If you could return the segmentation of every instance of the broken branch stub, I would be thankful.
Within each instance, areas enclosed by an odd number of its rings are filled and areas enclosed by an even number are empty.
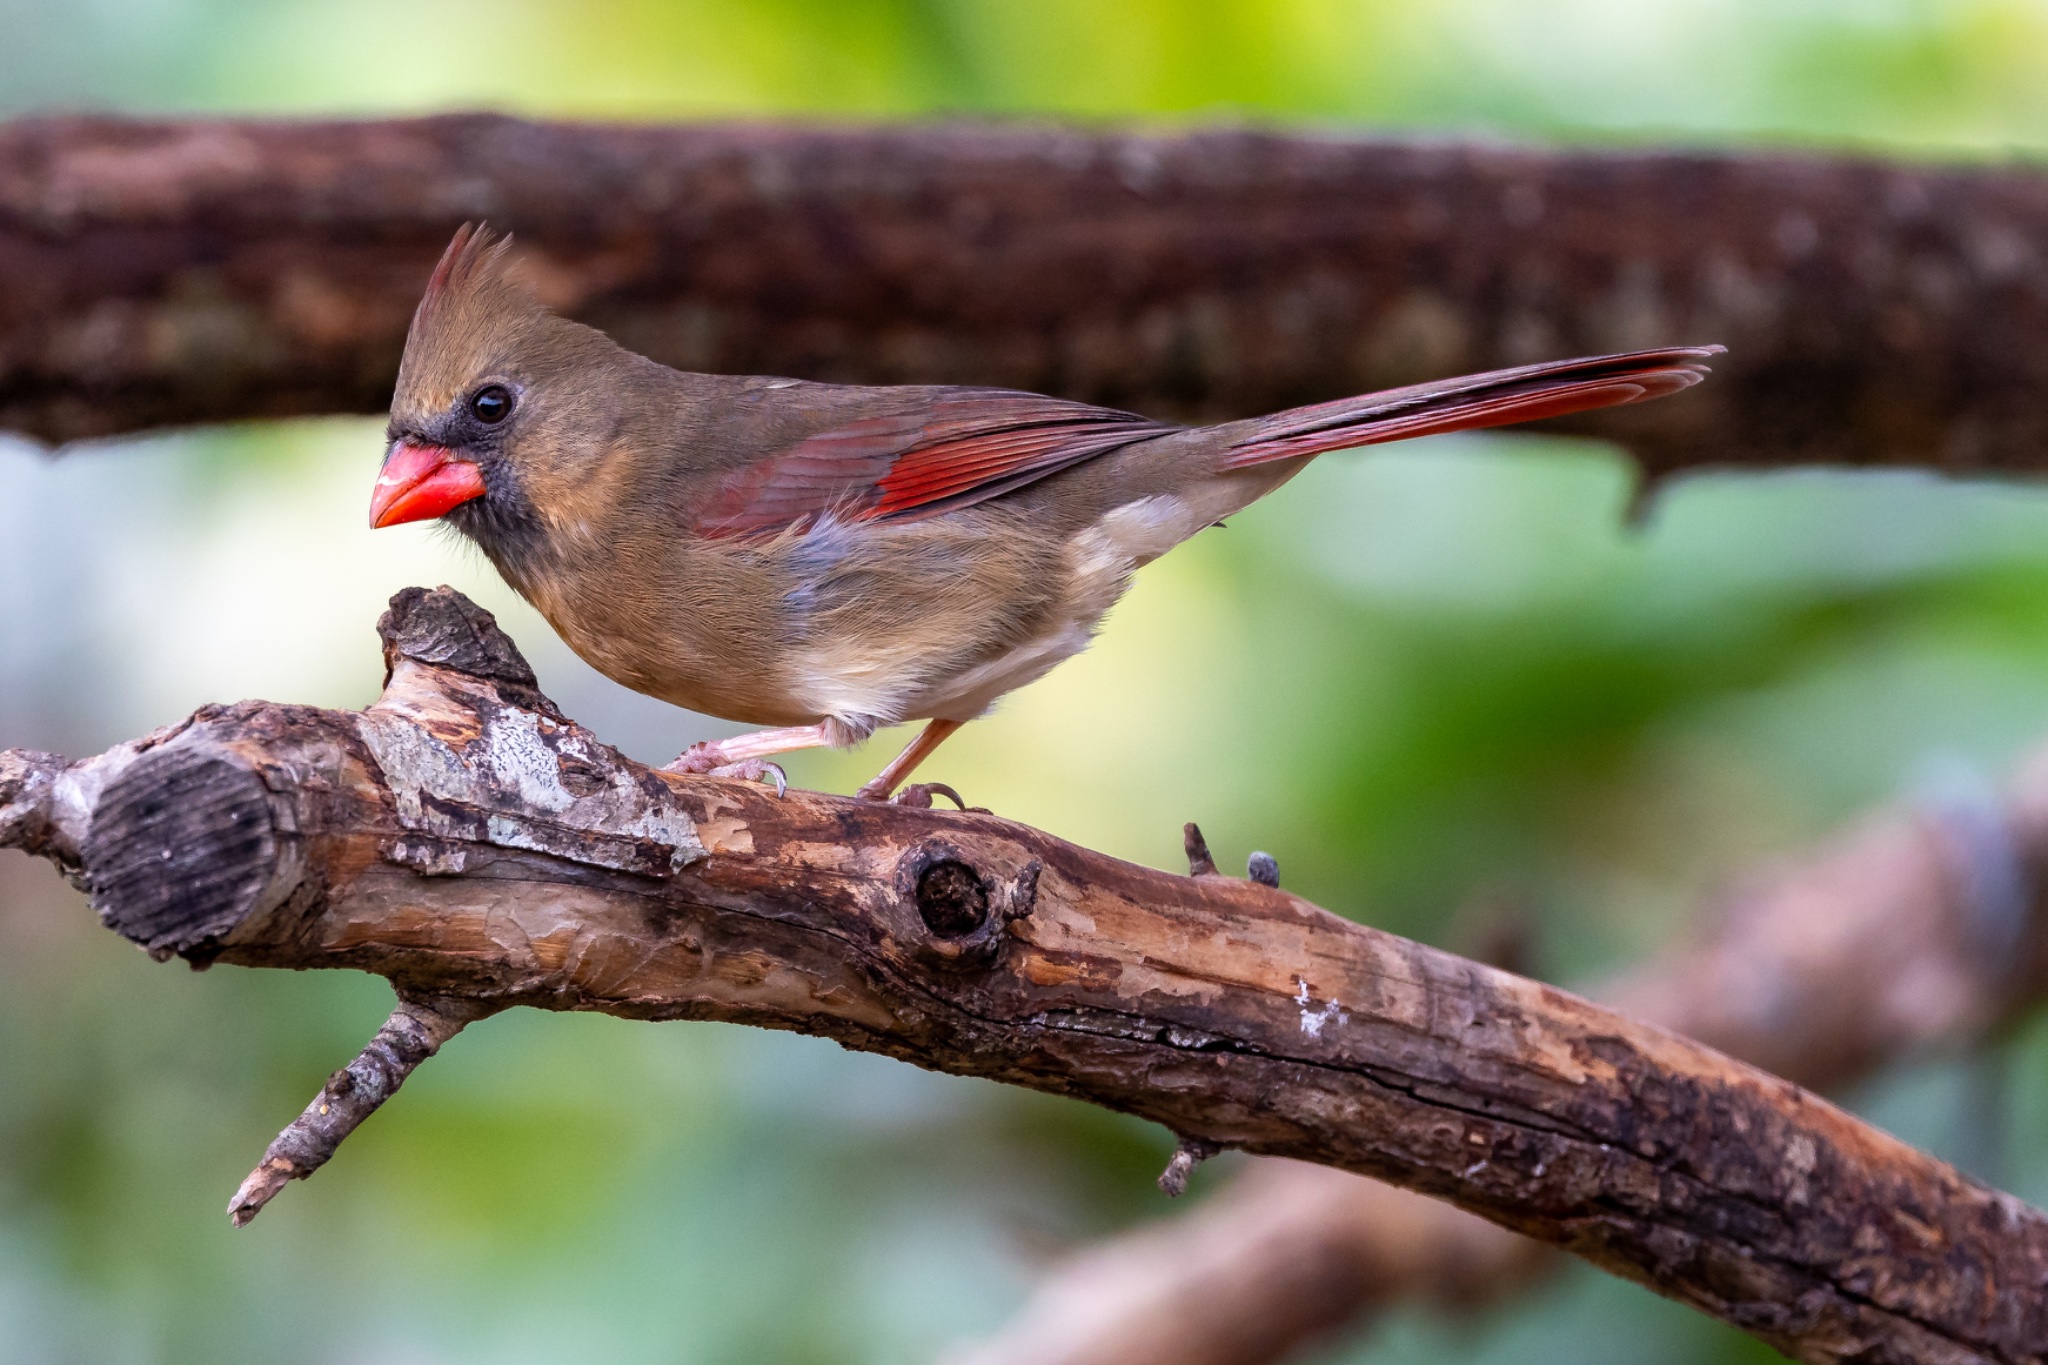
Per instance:
[[[74,847],[103,918],[151,950],[249,966],[368,969],[449,1019],[519,1004],[649,1019],[711,1018],[805,1031],[926,1066],[1075,1096],[1157,1121],[1180,1136],[1187,1156],[1227,1147],[1317,1161],[1434,1194],[1702,1308],[1808,1360],[2028,1360],[2048,1350],[2048,1219],[1776,1078],[1560,991],[1347,921],[1267,885],[1215,875],[1179,876],[1124,864],[992,816],[907,809],[652,770],[627,760],[547,705],[488,614],[448,590],[400,595],[383,625],[392,671],[382,698],[362,714],[250,703],[202,710],[181,726],[53,773],[15,755],[0,770],[0,831],[38,830],[46,848]],[[328,1100],[368,1107],[426,1053],[400,1038]],[[194,791],[237,820],[197,861],[181,850],[192,829],[151,802]],[[315,1154],[288,1131],[271,1154],[292,1167]],[[168,871],[155,885],[138,874],[153,858]]]

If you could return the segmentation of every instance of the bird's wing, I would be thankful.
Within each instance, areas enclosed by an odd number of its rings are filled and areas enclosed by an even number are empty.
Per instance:
[[[827,513],[841,520],[915,519],[984,501],[1125,445],[1176,428],[1130,413],[1008,390],[952,389],[921,399],[898,411],[853,420],[810,436],[729,476],[703,508],[697,530],[713,537],[754,536],[802,525]]]
[[[843,520],[915,519],[985,501],[1090,459],[1177,428],[1130,413],[1009,390],[951,389],[925,393],[883,414],[858,417],[817,432],[726,477],[705,504],[696,528],[707,537],[746,537],[804,525],[828,513]],[[1666,396],[1704,379],[1707,360],[1725,348],[1709,345],[1565,360],[1448,379],[1300,408],[1216,429],[1225,440],[1215,470],[1228,471],[1380,442],[1529,421]]]
[[[1707,359],[1726,350],[1720,346],[1663,349],[1557,361],[1431,382],[1296,409],[1233,425],[1244,432],[1225,449],[1221,467],[1230,470],[1359,446],[1447,432],[1518,423],[1667,396],[1704,379]]]

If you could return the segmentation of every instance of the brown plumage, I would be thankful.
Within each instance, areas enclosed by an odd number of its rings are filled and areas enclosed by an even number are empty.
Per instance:
[[[1283,484],[1319,452],[1523,420],[1671,394],[1701,379],[1713,346],[1564,361],[1419,385],[1218,426],[1186,429],[1109,409],[1007,390],[939,387],[860,387],[679,372],[625,350],[597,331],[551,314],[505,274],[505,242],[465,227],[438,266],[412,323],[391,412],[389,449],[371,508],[375,526],[441,515],[473,540],[586,661],[627,686],[694,710],[778,729],[695,746],[677,761],[685,769],[762,776],[767,755],[817,744],[855,744],[876,728],[918,718],[935,723],[861,794],[885,797],[945,734],[1080,650],[1141,565]]]

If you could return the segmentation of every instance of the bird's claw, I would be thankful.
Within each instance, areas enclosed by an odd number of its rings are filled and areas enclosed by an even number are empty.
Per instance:
[[[718,741],[701,741],[694,744],[664,769],[665,771],[753,781],[772,781],[778,798],[785,796],[788,786],[786,774],[779,764],[755,758],[726,763]]]
[[[906,785],[891,798],[864,789],[858,794],[865,800],[887,800],[890,804],[919,809],[929,809],[933,807],[935,796],[943,796],[950,800],[963,812],[989,814],[988,808],[970,807],[955,789],[944,783],[931,782]]]
[[[708,770],[707,775],[715,777],[732,778],[757,782],[772,782],[778,798],[786,797],[788,786],[786,774],[779,764],[759,759],[747,759],[739,762],[717,766]]]

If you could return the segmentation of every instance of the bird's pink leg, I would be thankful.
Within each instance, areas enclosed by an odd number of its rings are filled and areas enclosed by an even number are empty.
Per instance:
[[[760,781],[772,775],[779,796],[788,784],[779,765],[763,761],[770,755],[832,744],[834,740],[830,720],[815,725],[762,730],[715,741],[702,741],[694,744],[664,769],[672,772],[695,773]]]
[[[878,801],[888,800],[897,787],[948,737],[962,726],[963,722],[935,718],[872,780],[860,788],[856,794],[859,799]],[[920,799],[901,800],[903,804],[930,805],[931,791],[942,790],[958,804],[965,806],[957,794],[939,784],[921,784],[903,793],[907,799],[915,792]]]

